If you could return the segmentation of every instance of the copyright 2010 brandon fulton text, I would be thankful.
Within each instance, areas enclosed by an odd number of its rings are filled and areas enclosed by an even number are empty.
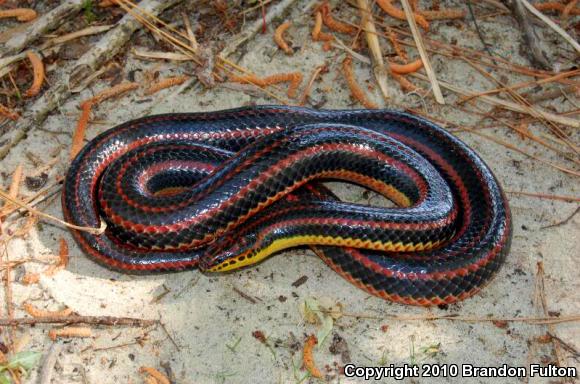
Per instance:
[[[392,378],[396,380],[402,380],[406,378],[416,378],[459,377],[466,378],[470,377],[507,378],[539,377],[556,378],[578,378],[577,368],[572,367],[560,367],[551,364],[547,365],[531,364],[527,367],[523,366],[511,366],[507,364],[503,364],[499,366],[480,366],[469,364],[431,364],[413,365],[407,364],[399,365],[391,364],[387,366],[376,367],[362,366],[357,366],[353,364],[349,364],[344,367],[344,376],[349,377],[362,378],[366,380],[379,380],[383,378]]]

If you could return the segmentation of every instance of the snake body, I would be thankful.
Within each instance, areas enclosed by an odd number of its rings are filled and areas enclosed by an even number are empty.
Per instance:
[[[126,122],[97,136],[75,157],[66,176],[62,199],[65,220],[78,226],[99,227],[101,220],[107,221],[107,231],[101,235],[72,231],[81,248],[99,262],[114,269],[130,271],[169,271],[197,267],[206,272],[223,272],[254,264],[278,251],[307,244],[336,272],[367,292],[399,303],[422,305],[450,304],[475,294],[494,276],[505,258],[511,243],[511,216],[505,196],[491,171],[474,151],[437,125],[412,115],[388,110],[339,110],[317,111],[298,107],[260,106],[213,112],[154,115]],[[362,185],[391,199],[398,207],[384,208],[340,201],[318,181],[338,179]]]

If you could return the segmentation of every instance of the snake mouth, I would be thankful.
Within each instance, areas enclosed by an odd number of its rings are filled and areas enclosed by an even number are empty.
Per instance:
[[[255,237],[251,234],[240,238],[236,238],[232,235],[224,237],[208,245],[204,254],[200,259],[199,265],[199,269],[205,273],[214,273],[231,271],[242,267],[249,264],[247,262],[253,252],[255,241],[251,241]]]

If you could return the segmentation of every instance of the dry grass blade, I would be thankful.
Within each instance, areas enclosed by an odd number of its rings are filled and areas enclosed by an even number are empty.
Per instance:
[[[569,141],[568,135],[554,123],[543,118],[543,116],[537,111],[537,107],[532,106],[526,99],[517,93],[515,91],[498,80],[483,69],[474,63],[469,58],[464,57],[463,59],[485,77],[496,83],[498,85],[506,89],[507,92],[514,101],[521,105],[522,108],[530,115],[539,119],[551,130],[559,137],[565,141],[567,146],[570,147],[576,154],[580,153],[577,147]]]
[[[517,152],[547,165],[565,173],[571,175],[575,176],[580,177],[580,172],[575,171],[553,163],[526,152],[518,148],[511,144],[498,139],[492,136],[479,132],[475,130],[465,128],[464,130],[494,142],[507,148]]]
[[[435,99],[440,104],[445,104],[445,102],[439,84],[434,71],[432,67],[419,30],[416,23],[411,6],[408,0],[401,0],[405,14],[422,61],[429,80],[430,81]]]
[[[105,32],[109,30],[115,26],[113,25],[106,25],[102,26],[93,26],[89,27],[70,33],[54,38],[45,43],[42,48],[44,49],[53,46],[61,44],[81,37],[93,35]]]
[[[147,51],[142,49],[134,48],[131,52],[136,56],[141,58],[152,59],[164,60],[177,61],[190,61],[193,59],[188,55],[173,52]]]
[[[490,90],[480,92],[471,96],[463,97],[459,103],[463,103],[474,98],[485,95],[490,95],[503,92],[508,91],[508,89],[515,90],[521,88],[544,84],[550,83],[558,80],[572,77],[580,75],[580,69],[575,69],[573,70],[559,73],[553,76],[552,76],[538,80],[528,81],[518,83],[511,85],[498,88]],[[580,88],[580,83],[576,85]]]
[[[181,53],[189,57],[200,66],[204,65],[198,56],[196,51],[191,47],[188,35],[178,30],[164,22],[156,16],[149,13],[139,8],[139,6],[128,0],[117,0],[119,5],[128,13],[141,23],[148,29],[170,44]],[[232,68],[248,75],[253,75],[251,72],[218,55],[216,66],[224,71],[229,75],[233,74]],[[259,88],[269,96],[284,104],[289,104],[288,102],[275,94],[263,88]],[[167,29],[167,31],[160,28],[156,25],[160,25],[163,28]],[[219,79],[219,75],[213,74]]]
[[[519,0],[524,6],[530,12],[539,18],[558,34],[564,38],[567,42],[573,46],[577,53],[580,53],[580,44],[565,31],[555,23],[551,19],[544,15],[531,4],[526,0]]]
[[[477,111],[468,110],[460,106],[457,108],[467,113],[474,113],[485,118],[489,118],[515,131],[522,136],[539,144],[551,150],[578,165],[580,165],[580,161],[574,156],[555,147],[546,141],[515,124],[511,123],[510,119],[503,119],[496,116],[492,113],[486,112],[481,108],[474,104],[473,106]],[[566,145],[564,141],[558,139],[552,136],[548,136],[547,138],[560,145]],[[530,121],[523,120],[520,123],[530,124]],[[459,128],[455,132],[465,131],[465,128]]]
[[[388,80],[388,76],[387,78],[388,71],[385,65],[379,42],[378,37],[373,18],[368,1],[369,0],[358,0],[358,5],[360,10],[361,24],[364,31],[367,43],[372,55],[373,67],[373,71],[382,95],[385,100],[389,99]]]
[[[517,191],[507,190],[506,193],[511,194],[524,196],[529,197],[544,199],[554,200],[568,202],[580,202],[580,197],[568,196],[554,195],[539,193],[528,192],[522,191]]]
[[[1,199],[26,210],[32,214],[42,217],[46,219],[51,220],[65,226],[77,230],[87,232],[92,234],[99,235],[103,234],[106,228],[106,223],[102,220],[100,228],[78,226],[67,222],[51,215],[50,215],[31,207],[18,199],[11,197],[9,194],[2,190],[0,190],[0,199]]]
[[[542,116],[546,120],[576,128],[580,128],[580,120],[566,117],[567,116],[558,115],[544,110],[540,108],[536,107],[535,112]],[[524,108],[519,104],[490,96],[480,96],[480,99],[488,104],[495,105],[517,112],[529,114],[529,111]],[[468,91],[449,83],[443,81],[439,81],[440,86],[454,92],[466,96],[471,96],[475,94],[474,92]],[[428,81],[427,77],[419,73],[413,73],[412,76]]]

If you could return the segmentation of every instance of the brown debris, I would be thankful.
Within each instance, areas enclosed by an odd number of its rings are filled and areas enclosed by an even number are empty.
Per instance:
[[[151,95],[163,89],[171,87],[182,84],[191,77],[185,76],[176,76],[162,79],[154,83],[147,89],[143,92],[147,95]]]
[[[404,11],[396,7],[392,4],[391,0],[377,0],[376,2],[382,10],[391,16],[397,19],[402,20],[406,20],[406,17]],[[414,17],[417,24],[425,30],[429,30],[429,24],[425,17],[418,13],[414,13]]]
[[[68,316],[72,314],[72,309],[68,308],[58,311],[49,311],[40,309],[36,307],[30,303],[24,303],[23,308],[29,315],[35,318],[54,317],[64,317]]]
[[[311,34],[314,41],[323,41],[328,42],[333,40],[334,38],[332,35],[325,33],[321,31],[323,21],[321,12],[317,12],[315,15],[315,24]]]
[[[423,63],[421,59],[419,59],[407,64],[399,64],[391,62],[389,62],[389,66],[392,72],[396,73],[397,74],[407,74],[412,73],[417,71],[423,67]]]
[[[314,347],[317,345],[318,341],[315,335],[310,335],[306,340],[304,345],[303,356],[303,365],[312,376],[319,379],[323,378],[323,374],[321,372],[316,366],[314,361],[313,352]]]
[[[43,62],[41,57],[35,52],[31,51],[27,51],[26,55],[32,66],[33,72],[33,80],[32,84],[28,90],[23,94],[27,97],[33,97],[37,95],[40,91],[45,78],[45,71]]]
[[[7,107],[0,103],[0,116],[3,116],[12,120],[15,121],[19,119],[20,115],[16,112]]]
[[[347,56],[342,64],[343,73],[347,82],[349,88],[353,97],[366,108],[371,109],[378,109],[378,105],[368,99],[364,92],[360,87],[357,82],[354,75],[352,67],[352,58],[349,56]]]
[[[274,35],[274,40],[281,50],[282,49],[286,54],[291,55],[293,52],[291,48],[290,48],[288,44],[284,39],[283,35],[286,30],[292,25],[292,23],[288,21],[286,21],[277,28],[276,29]]]
[[[17,21],[26,22],[34,20],[37,16],[37,12],[32,9],[26,8],[15,8],[17,9],[0,10],[0,19],[5,18],[16,17]]]
[[[240,76],[234,75],[230,76],[230,80],[234,82],[245,84],[252,84],[256,85],[260,87],[264,87],[275,84],[283,82],[291,82],[287,93],[290,98],[294,98],[300,85],[302,81],[303,75],[299,72],[293,72],[291,73],[284,73],[272,75],[262,78],[260,78],[253,74],[249,75]]]
[[[58,338],[89,338],[93,337],[92,329],[87,327],[65,327],[63,328],[55,329],[51,329],[48,334],[49,338],[54,341]]]
[[[140,373],[149,375],[152,379],[153,378],[155,383],[162,384],[171,384],[169,378],[168,380],[167,376],[162,373],[158,370],[152,367],[142,366],[139,370]]]
[[[333,18],[329,4],[325,2],[320,9],[323,23],[330,29],[337,32],[353,35],[357,32],[357,29],[351,25],[338,21]]]

